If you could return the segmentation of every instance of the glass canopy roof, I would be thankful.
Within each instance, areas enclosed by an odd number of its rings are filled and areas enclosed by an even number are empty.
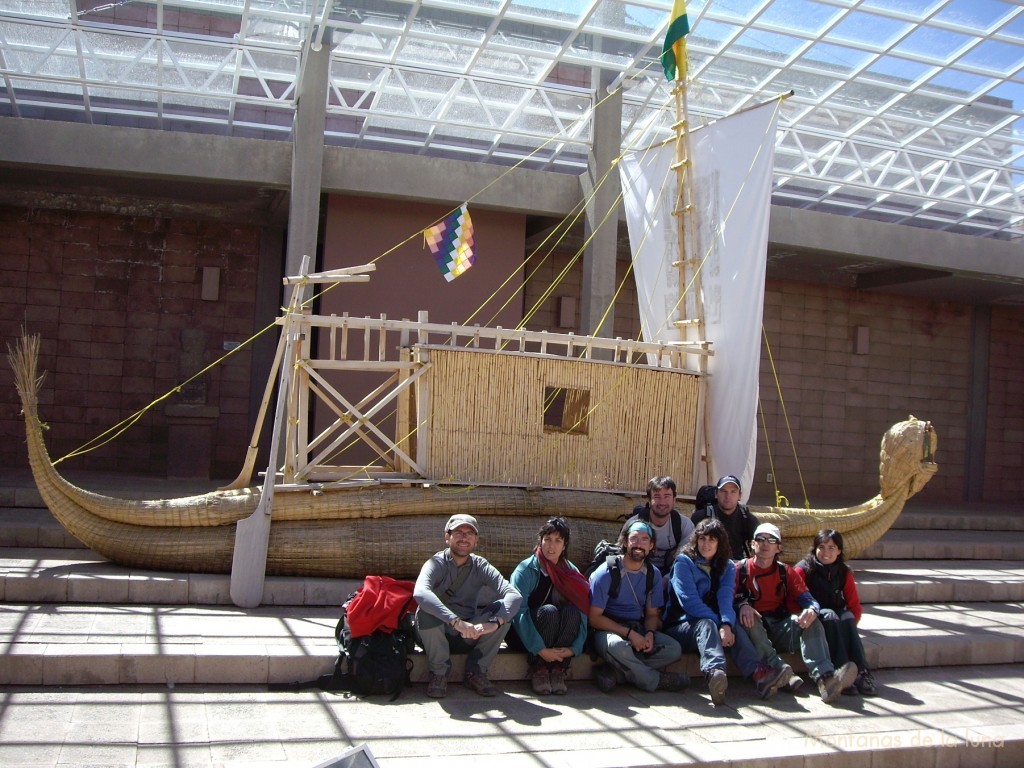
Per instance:
[[[331,145],[389,150],[575,173],[586,167],[594,105],[609,94],[598,73],[623,88],[623,142],[638,147],[669,136],[673,100],[658,59],[673,0],[0,0],[0,114],[288,140],[303,70],[301,52],[307,46],[332,45],[326,140]],[[688,100],[692,122],[713,119],[786,93],[777,140],[773,203],[1016,241],[1024,233],[1024,6],[1015,0],[690,0]]]

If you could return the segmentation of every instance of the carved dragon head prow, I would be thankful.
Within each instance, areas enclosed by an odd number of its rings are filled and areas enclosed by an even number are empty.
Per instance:
[[[934,459],[938,441],[936,433],[930,422],[920,420],[911,415],[908,419],[892,426],[883,436],[880,454],[880,495],[884,499],[904,490],[908,498],[921,490],[936,472],[938,467]]]

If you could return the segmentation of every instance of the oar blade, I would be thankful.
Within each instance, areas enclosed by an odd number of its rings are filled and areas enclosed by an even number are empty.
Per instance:
[[[267,554],[271,525],[271,517],[264,505],[265,494],[253,514],[237,523],[230,582],[230,595],[233,603],[239,607],[248,608],[259,606],[262,601],[265,577]]]

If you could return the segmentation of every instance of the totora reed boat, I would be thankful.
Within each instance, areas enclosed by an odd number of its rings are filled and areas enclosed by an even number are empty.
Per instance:
[[[652,475],[671,475],[689,493],[722,474],[738,474],[748,489],[752,478],[765,262],[777,100],[688,132],[684,81],[674,87],[676,138],[665,145],[624,152],[619,165],[645,340],[432,323],[422,311],[415,321],[314,314],[308,287],[368,281],[374,264],[310,273],[307,261],[283,283],[292,287],[276,355],[243,469],[234,483],[221,490],[186,498],[146,501],[111,498],[76,487],[58,473],[46,449],[39,406],[38,337],[25,336],[8,351],[24,411],[30,464],[42,498],[63,526],[86,545],[116,563],[142,568],[231,574],[231,597],[241,607],[261,603],[265,574],[361,578],[370,572],[410,579],[441,545],[444,521],[456,511],[480,515],[482,527],[478,551],[506,575],[532,549],[538,527],[551,515],[564,515],[573,529],[573,558],[584,562],[599,540],[614,538]],[[844,509],[750,507],[762,521],[780,525],[790,554],[803,551],[822,526],[842,531],[848,559],[864,551],[892,525],[907,500],[934,475],[937,436],[929,423],[912,417],[889,428],[881,442],[879,493],[864,503]],[[272,417],[271,462],[261,487],[251,485],[259,437],[266,416]],[[370,447],[376,459],[361,466],[340,465],[338,455],[353,440]],[[361,395],[351,390],[372,375],[376,384]]]

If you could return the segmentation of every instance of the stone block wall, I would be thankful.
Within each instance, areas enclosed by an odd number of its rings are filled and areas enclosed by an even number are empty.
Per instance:
[[[98,438],[100,447],[61,466],[65,468],[162,474],[166,468],[167,424],[163,408],[181,398],[166,395],[197,370],[223,356],[225,342],[244,341],[253,334],[257,267],[261,233],[260,227],[190,219],[3,206],[0,215],[0,333],[9,342],[25,329],[42,337],[40,369],[47,372],[40,396],[40,416],[48,426],[47,439],[52,458],[59,458]],[[210,371],[189,394],[219,408],[214,437],[213,476],[231,476],[237,471],[250,437],[250,352],[244,349]],[[20,407],[10,374],[0,375],[0,459],[6,467],[27,467]],[[220,288],[217,300],[201,300],[203,267],[220,268]],[[160,401],[119,436],[98,437],[156,401]],[[197,330],[201,348],[186,350],[182,333]]]
[[[992,343],[989,370],[989,389],[985,475],[985,499],[993,501],[1004,499],[1020,499],[1024,494],[1024,308],[1010,308],[996,307],[992,314]]]
[[[938,471],[921,496],[935,500],[959,500],[963,492],[970,368],[971,310],[966,304],[923,301],[838,287],[786,281],[771,281],[766,289],[760,380],[760,394],[763,416],[758,439],[758,460],[754,493],[766,502],[774,501],[775,484],[766,481],[769,472],[792,506],[804,506],[805,494],[816,507],[823,501],[849,504],[866,500],[878,492],[878,449],[886,428],[910,415],[932,421],[939,434]],[[854,345],[858,327],[866,328],[866,345],[858,352]]]

